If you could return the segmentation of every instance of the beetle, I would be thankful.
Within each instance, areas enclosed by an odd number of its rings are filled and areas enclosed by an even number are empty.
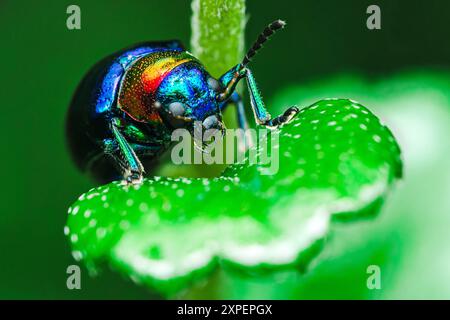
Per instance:
[[[129,183],[139,183],[143,180],[144,166],[141,161],[145,161],[146,168],[151,168],[160,156],[171,144],[171,133],[178,128],[185,128],[193,132],[199,122],[203,130],[214,129],[225,130],[222,120],[222,111],[231,103],[236,105],[238,123],[240,128],[247,128],[247,123],[243,102],[235,90],[239,80],[246,78],[252,110],[257,124],[271,128],[275,128],[290,121],[300,109],[291,106],[281,115],[274,118],[267,112],[253,74],[247,66],[252,58],[273,33],[285,26],[285,21],[277,20],[266,27],[246,54],[242,62],[231,68],[218,79],[213,78],[199,61],[185,49],[179,41],[150,42],[142,43],[115,53],[98,62],[86,75],[78,86],[71,102],[66,120],[66,134],[70,151],[75,162],[80,169],[88,172],[98,180],[104,182],[122,178]]]

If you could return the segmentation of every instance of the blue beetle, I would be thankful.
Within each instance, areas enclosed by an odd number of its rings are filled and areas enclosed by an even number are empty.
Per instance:
[[[201,123],[202,130],[215,129],[224,130],[221,113],[231,103],[236,104],[238,123],[241,128],[247,127],[243,103],[235,90],[237,83],[244,77],[247,81],[252,108],[257,124],[273,128],[291,120],[298,111],[297,107],[292,107],[276,118],[272,118],[266,109],[252,73],[247,66],[251,59],[273,33],[284,27],[285,22],[278,20],[267,26],[247,53],[241,63],[233,67],[218,79],[214,79],[197,59],[184,49],[183,45],[177,41],[153,42],[142,43],[120,51],[102,60],[91,69],[80,83],[73,97],[67,116],[66,129],[70,150],[78,167],[94,176],[98,181],[110,181],[121,177],[130,183],[139,183],[143,180],[144,167],[141,161],[145,161],[146,168],[151,168],[159,157],[171,145],[171,133],[177,128],[185,128],[193,132],[196,123]]]

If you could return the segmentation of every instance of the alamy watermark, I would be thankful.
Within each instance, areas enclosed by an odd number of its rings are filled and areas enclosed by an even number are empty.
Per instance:
[[[369,290],[380,290],[381,288],[381,268],[377,265],[369,265],[366,270],[366,272],[369,276],[366,281],[366,285]]]
[[[266,128],[252,129],[231,129],[223,130],[213,129],[203,130],[200,124],[193,132],[183,128],[177,129],[172,132],[171,139],[175,144],[171,151],[171,159],[172,163],[177,165],[184,164],[233,164],[238,163],[242,164],[257,165],[261,174],[266,175],[272,175],[277,173],[279,169],[279,134],[278,130],[271,130]]]
[[[80,290],[81,288],[81,270],[79,266],[77,265],[69,265],[66,270],[66,272],[68,275],[66,282],[66,285],[69,290]]]
[[[379,6],[377,5],[371,5],[367,7],[366,13],[369,14],[368,19],[367,17],[366,25],[369,30],[380,30],[381,28],[381,10]]]
[[[66,10],[66,12],[68,16],[66,20],[66,27],[70,30],[80,30],[81,28],[81,10],[79,6],[77,5],[69,5]]]

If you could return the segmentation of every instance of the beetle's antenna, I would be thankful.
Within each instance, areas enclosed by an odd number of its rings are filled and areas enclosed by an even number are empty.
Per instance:
[[[252,46],[248,51],[243,60],[241,64],[245,67],[251,60],[257,52],[268,39],[277,31],[283,28],[286,24],[287,23],[281,20],[276,20],[266,27],[263,31],[258,37],[257,39]]]

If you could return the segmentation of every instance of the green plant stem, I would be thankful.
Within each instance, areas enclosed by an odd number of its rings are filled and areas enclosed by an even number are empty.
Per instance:
[[[234,65],[240,62],[243,56],[244,47],[245,11],[245,0],[193,0],[192,3],[193,14],[191,23],[192,27],[191,48],[195,56],[199,58],[213,76],[218,77]]]

